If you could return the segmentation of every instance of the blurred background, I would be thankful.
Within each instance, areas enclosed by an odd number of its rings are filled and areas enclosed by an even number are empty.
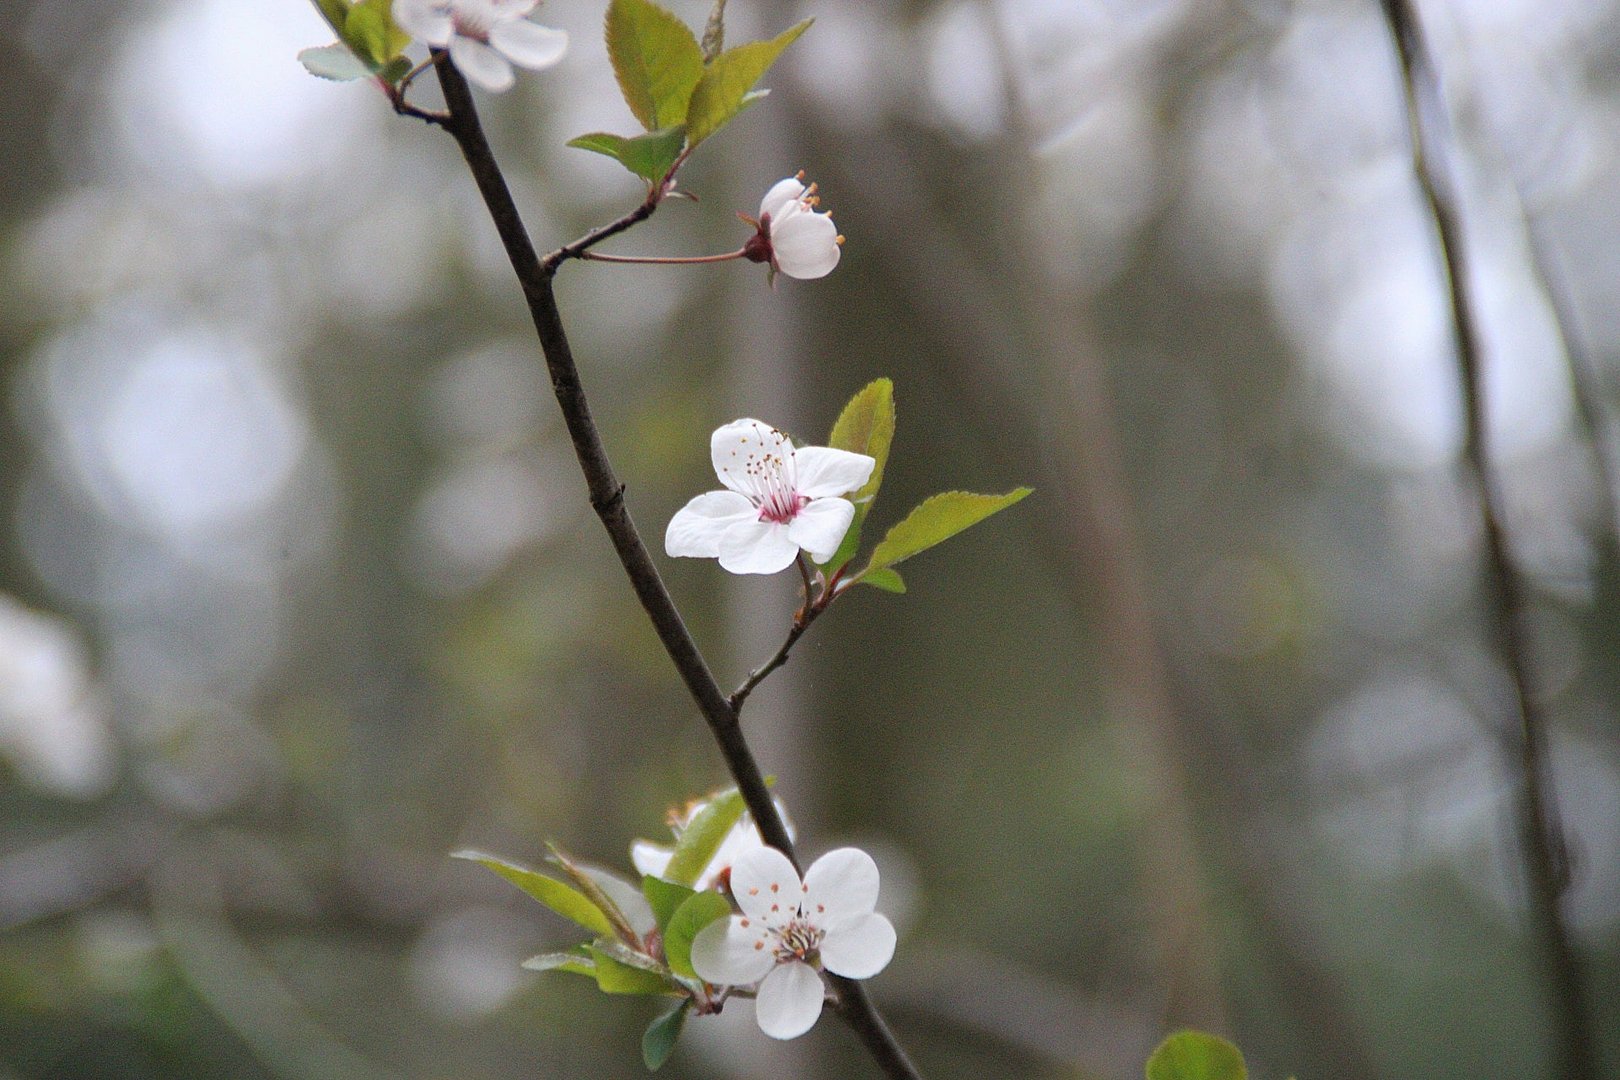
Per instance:
[[[879,374],[897,381],[900,428],[874,530],[934,490],[1038,488],[1033,499],[908,565],[909,596],[862,590],[840,603],[751,701],[746,725],[811,854],[851,841],[875,852],[902,946],[872,990],[930,1077],[1132,1078],[1161,1034],[1189,1022],[1235,1037],[1260,1078],[1551,1076],[1551,1002],[1527,922],[1502,739],[1512,733],[1509,688],[1480,616],[1478,517],[1458,459],[1462,415],[1436,243],[1412,178],[1392,45],[1373,0],[733,0],[733,42],[818,20],[767,81],[775,93],[693,160],[679,201],[606,250],[667,255],[729,250],[768,184],[804,167],[850,242],[833,277],[767,288],[760,267],[567,267],[558,286],[587,384],[638,521],[652,539],[686,498],[712,487],[706,437],[718,423],[752,414],[820,442],[845,398]],[[517,964],[576,936],[512,887],[445,854],[469,844],[535,863],[546,839],[626,870],[631,838],[662,839],[665,809],[725,782],[716,754],[590,514],[513,279],[449,137],[391,114],[374,87],[313,80],[293,57],[332,35],[301,0],[11,0],[0,7],[5,120],[0,143],[0,1078],[490,1079],[643,1076],[637,1041],[654,1008]],[[1533,582],[1536,677],[1575,877],[1567,905],[1611,1075],[1620,1075],[1620,561],[1606,459],[1620,402],[1620,4],[1610,0],[1429,0],[1419,5],[1450,94],[1485,333],[1490,430],[1508,480],[1513,551]],[[538,244],[547,249],[635,206],[639,185],[612,162],[562,145],[586,130],[632,131],[599,42],[602,0],[549,0],[537,17],[574,35],[567,61],[486,105],[486,120]],[[725,684],[768,655],[788,626],[794,583],[660,559]],[[840,1024],[784,1047],[767,1041],[741,1003],[689,1031],[664,1075],[747,1079],[873,1075]],[[707,0],[670,0],[700,27]]]

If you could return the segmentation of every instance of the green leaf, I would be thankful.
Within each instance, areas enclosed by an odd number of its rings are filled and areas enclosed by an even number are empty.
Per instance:
[[[867,455],[875,459],[876,464],[867,483],[850,497],[856,508],[856,514],[837,551],[823,566],[842,567],[855,555],[859,547],[862,526],[881,485],[895,430],[896,417],[892,381],[887,378],[878,378],[854,395],[835,422],[828,443],[829,447]]]
[[[594,972],[600,989],[605,993],[647,995],[665,993],[675,988],[668,976],[657,967],[656,962],[609,942],[599,942],[588,947],[594,966]]]
[[[664,936],[665,957],[671,970],[680,975],[693,978],[699,977],[691,967],[690,952],[693,939],[706,926],[731,914],[731,903],[719,892],[698,892],[683,903],[670,920]]]
[[[608,133],[589,133],[569,141],[567,145],[605,155],[618,161],[634,174],[654,183],[662,181],[684,148],[685,142],[685,130],[681,125],[633,137],[626,137]]]
[[[391,85],[396,84],[410,71],[413,65],[407,57],[402,55],[395,57],[375,73],[380,78]]]
[[[696,893],[692,888],[652,876],[643,876],[642,881],[642,890],[652,908],[660,931],[665,932],[671,918],[683,903]]]
[[[684,124],[693,90],[704,74],[703,54],[690,28],[672,13],[648,0],[612,0],[607,11],[605,33],[607,49],[625,101],[634,115],[649,132]]]
[[[692,999],[688,998],[676,1005],[673,1009],[654,1020],[645,1031],[642,1040],[642,1050],[644,1062],[649,1071],[656,1071],[665,1063],[672,1052],[682,1030]]]
[[[665,880],[692,886],[707,866],[730,830],[747,808],[741,793],[735,787],[715,795],[682,831],[663,876]]]
[[[382,39],[381,54],[378,58],[379,64],[385,64],[398,56],[412,43],[411,35],[401,29],[393,19],[392,8],[392,0],[358,0],[353,9],[366,9],[374,13],[384,28]]]
[[[594,977],[596,973],[595,961],[586,953],[568,951],[540,954],[523,961],[521,968],[536,971],[560,971]]]
[[[686,115],[689,145],[695,146],[727,124],[746,106],[749,92],[785,49],[809,27],[812,20],[805,20],[769,41],[754,42],[723,52],[708,65],[692,92]]]
[[[354,55],[348,47],[340,42],[326,46],[304,49],[297,54],[297,58],[310,74],[333,81],[348,81],[368,77],[372,74],[371,68]]]
[[[604,890],[600,881],[589,870],[573,861],[558,845],[548,842],[549,859],[556,865],[573,881],[581,893],[597,907],[609,921],[611,929],[607,936],[613,936],[632,944],[639,943],[639,935],[618,903]],[[634,887],[623,882],[623,889],[633,895],[637,894]]]
[[[1147,1080],[1247,1080],[1247,1071],[1242,1055],[1233,1044],[1216,1036],[1195,1030],[1183,1030],[1173,1034],[1163,1041],[1148,1060],[1145,1071]]]
[[[612,937],[616,931],[613,923],[600,905],[580,892],[559,881],[485,853],[467,850],[454,853],[451,857],[479,863],[516,885],[530,896],[558,914],[599,935]]]
[[[1020,487],[1004,495],[987,495],[962,492],[948,492],[933,496],[912,510],[908,516],[892,528],[874,550],[862,576],[891,566],[932,547],[986,518],[1020,501],[1032,492],[1032,488]]]
[[[907,591],[905,583],[900,574],[891,568],[884,568],[865,573],[855,579],[856,583],[866,584],[891,593],[902,594]]]
[[[334,32],[342,36],[351,5],[347,0],[312,0],[315,7],[332,28]]]

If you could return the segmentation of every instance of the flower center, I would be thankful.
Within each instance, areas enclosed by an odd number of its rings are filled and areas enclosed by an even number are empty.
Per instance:
[[[795,918],[778,932],[779,942],[775,952],[779,961],[804,960],[818,947],[824,936],[824,932],[801,918]]]
[[[767,494],[760,506],[759,521],[779,524],[789,524],[796,515],[810,500],[806,497],[789,491],[777,490]]]

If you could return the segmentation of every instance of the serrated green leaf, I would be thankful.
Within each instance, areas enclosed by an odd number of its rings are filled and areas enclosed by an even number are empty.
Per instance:
[[[1020,487],[1004,495],[987,495],[962,492],[948,492],[932,496],[911,511],[906,518],[892,528],[874,550],[862,576],[892,566],[933,546],[1021,500],[1031,493],[1032,488]]]
[[[368,4],[360,3],[351,8],[348,14],[342,34],[343,39],[369,66],[379,67],[387,62],[393,56],[389,51],[389,19],[387,14]]]
[[[695,894],[695,889],[653,876],[643,876],[642,881],[642,891],[652,908],[660,932],[665,932],[670,919],[684,902]]]
[[[667,975],[658,969],[655,962],[608,942],[599,942],[588,947],[594,966],[594,972],[600,989],[606,993],[643,995],[669,992],[676,988]]]
[[[682,904],[672,917],[665,932],[664,941],[665,958],[671,970],[680,975],[693,978],[698,976],[691,966],[690,953],[693,939],[706,926],[731,914],[731,903],[718,892],[702,892],[695,894]]]
[[[746,44],[722,53],[707,66],[692,91],[685,119],[689,144],[695,146],[727,124],[749,103],[745,100],[756,83],[774,63],[783,51],[807,29],[813,20],[805,20],[773,39]]]
[[[672,13],[648,0],[611,0],[606,16],[605,43],[624,99],[633,114],[650,133],[685,123],[692,92],[705,72],[702,51],[690,28]]]
[[[562,882],[488,854],[470,850],[453,853],[452,857],[477,862],[511,882],[533,898],[558,914],[599,935],[614,936],[615,928],[607,913],[596,902]]]
[[[678,126],[633,137],[626,137],[608,133],[589,133],[569,141],[567,145],[601,154],[617,160],[633,173],[655,184],[665,177],[684,147],[685,141],[684,127]]]
[[[657,1071],[671,1054],[682,1030],[692,1000],[688,998],[676,1005],[673,1009],[654,1020],[645,1031],[642,1040],[642,1050],[644,1063],[649,1071]]]
[[[561,971],[595,978],[595,962],[587,953],[571,952],[541,953],[522,962],[521,968],[536,971]]]
[[[312,0],[313,5],[335,32],[341,36],[343,34],[348,14],[351,6],[348,0]]]
[[[392,15],[393,0],[358,0],[353,7],[368,9],[379,17],[384,28],[381,53],[378,59],[379,64],[385,64],[399,55],[412,41],[411,35],[398,26]]]
[[[1146,1080],[1247,1080],[1247,1071],[1242,1054],[1233,1044],[1217,1036],[1194,1030],[1183,1030],[1173,1034],[1163,1041],[1149,1058],[1145,1068]]]
[[[413,65],[407,57],[402,55],[395,57],[374,74],[391,85],[396,84],[410,71]]]
[[[662,876],[669,881],[689,886],[694,884],[707,866],[730,830],[747,808],[741,793],[734,788],[715,795],[692,819],[682,831]]]
[[[850,527],[832,558],[822,565],[835,568],[844,566],[857,552],[864,522],[881,485],[895,430],[896,417],[892,381],[887,378],[878,378],[856,393],[846,405],[834,425],[828,440],[829,447],[872,456],[876,463],[868,482],[850,497],[857,510]]]
[[[605,891],[599,876],[575,861],[556,844],[548,842],[549,860],[565,872],[575,885],[608,919],[613,930],[607,935],[632,944],[638,944],[640,935],[617,900]],[[627,883],[621,883],[625,886],[621,892],[627,892],[639,898],[639,892]]]
[[[901,595],[907,591],[905,583],[900,574],[891,568],[884,568],[869,572],[857,578],[856,583],[869,585],[884,591]]]
[[[372,74],[370,67],[359,59],[347,46],[339,42],[327,46],[307,48],[297,53],[297,58],[310,74],[325,79],[342,82],[368,77]]]

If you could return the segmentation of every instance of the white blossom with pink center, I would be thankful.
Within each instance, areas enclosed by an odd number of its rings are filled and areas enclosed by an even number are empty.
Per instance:
[[[832,558],[854,519],[854,505],[844,496],[860,488],[871,475],[876,461],[870,456],[824,447],[795,447],[784,433],[759,421],[744,418],[720,427],[711,438],[711,457],[718,477],[727,490],[708,492],[693,499],[673,517],[666,531],[666,551],[670,556],[717,558],[724,569],[737,574],[772,574],[792,565],[801,548],[820,563]]]
[[[795,279],[816,279],[827,275],[836,267],[840,259],[843,239],[828,213],[815,211],[819,202],[814,183],[807,187],[801,180],[798,176],[778,181],[763,197],[759,210],[760,230],[769,238],[769,254],[772,267]]]
[[[758,982],[755,1017],[764,1033],[777,1039],[791,1039],[811,1030],[822,1010],[825,991],[819,969],[853,979],[866,979],[879,973],[893,957],[897,934],[888,919],[874,911],[879,889],[879,872],[870,855],[854,847],[829,851],[809,867],[802,881],[791,862],[778,850],[766,847],[742,854],[732,865],[729,887],[741,913],[711,924],[694,937],[691,952],[692,967],[702,979],[717,985],[744,986]]]
[[[434,47],[447,49],[455,66],[467,79],[488,91],[501,92],[514,84],[513,64],[535,71],[550,67],[561,60],[569,44],[566,32],[531,23],[527,18],[539,0],[393,0],[393,16],[398,25],[416,39]]]

